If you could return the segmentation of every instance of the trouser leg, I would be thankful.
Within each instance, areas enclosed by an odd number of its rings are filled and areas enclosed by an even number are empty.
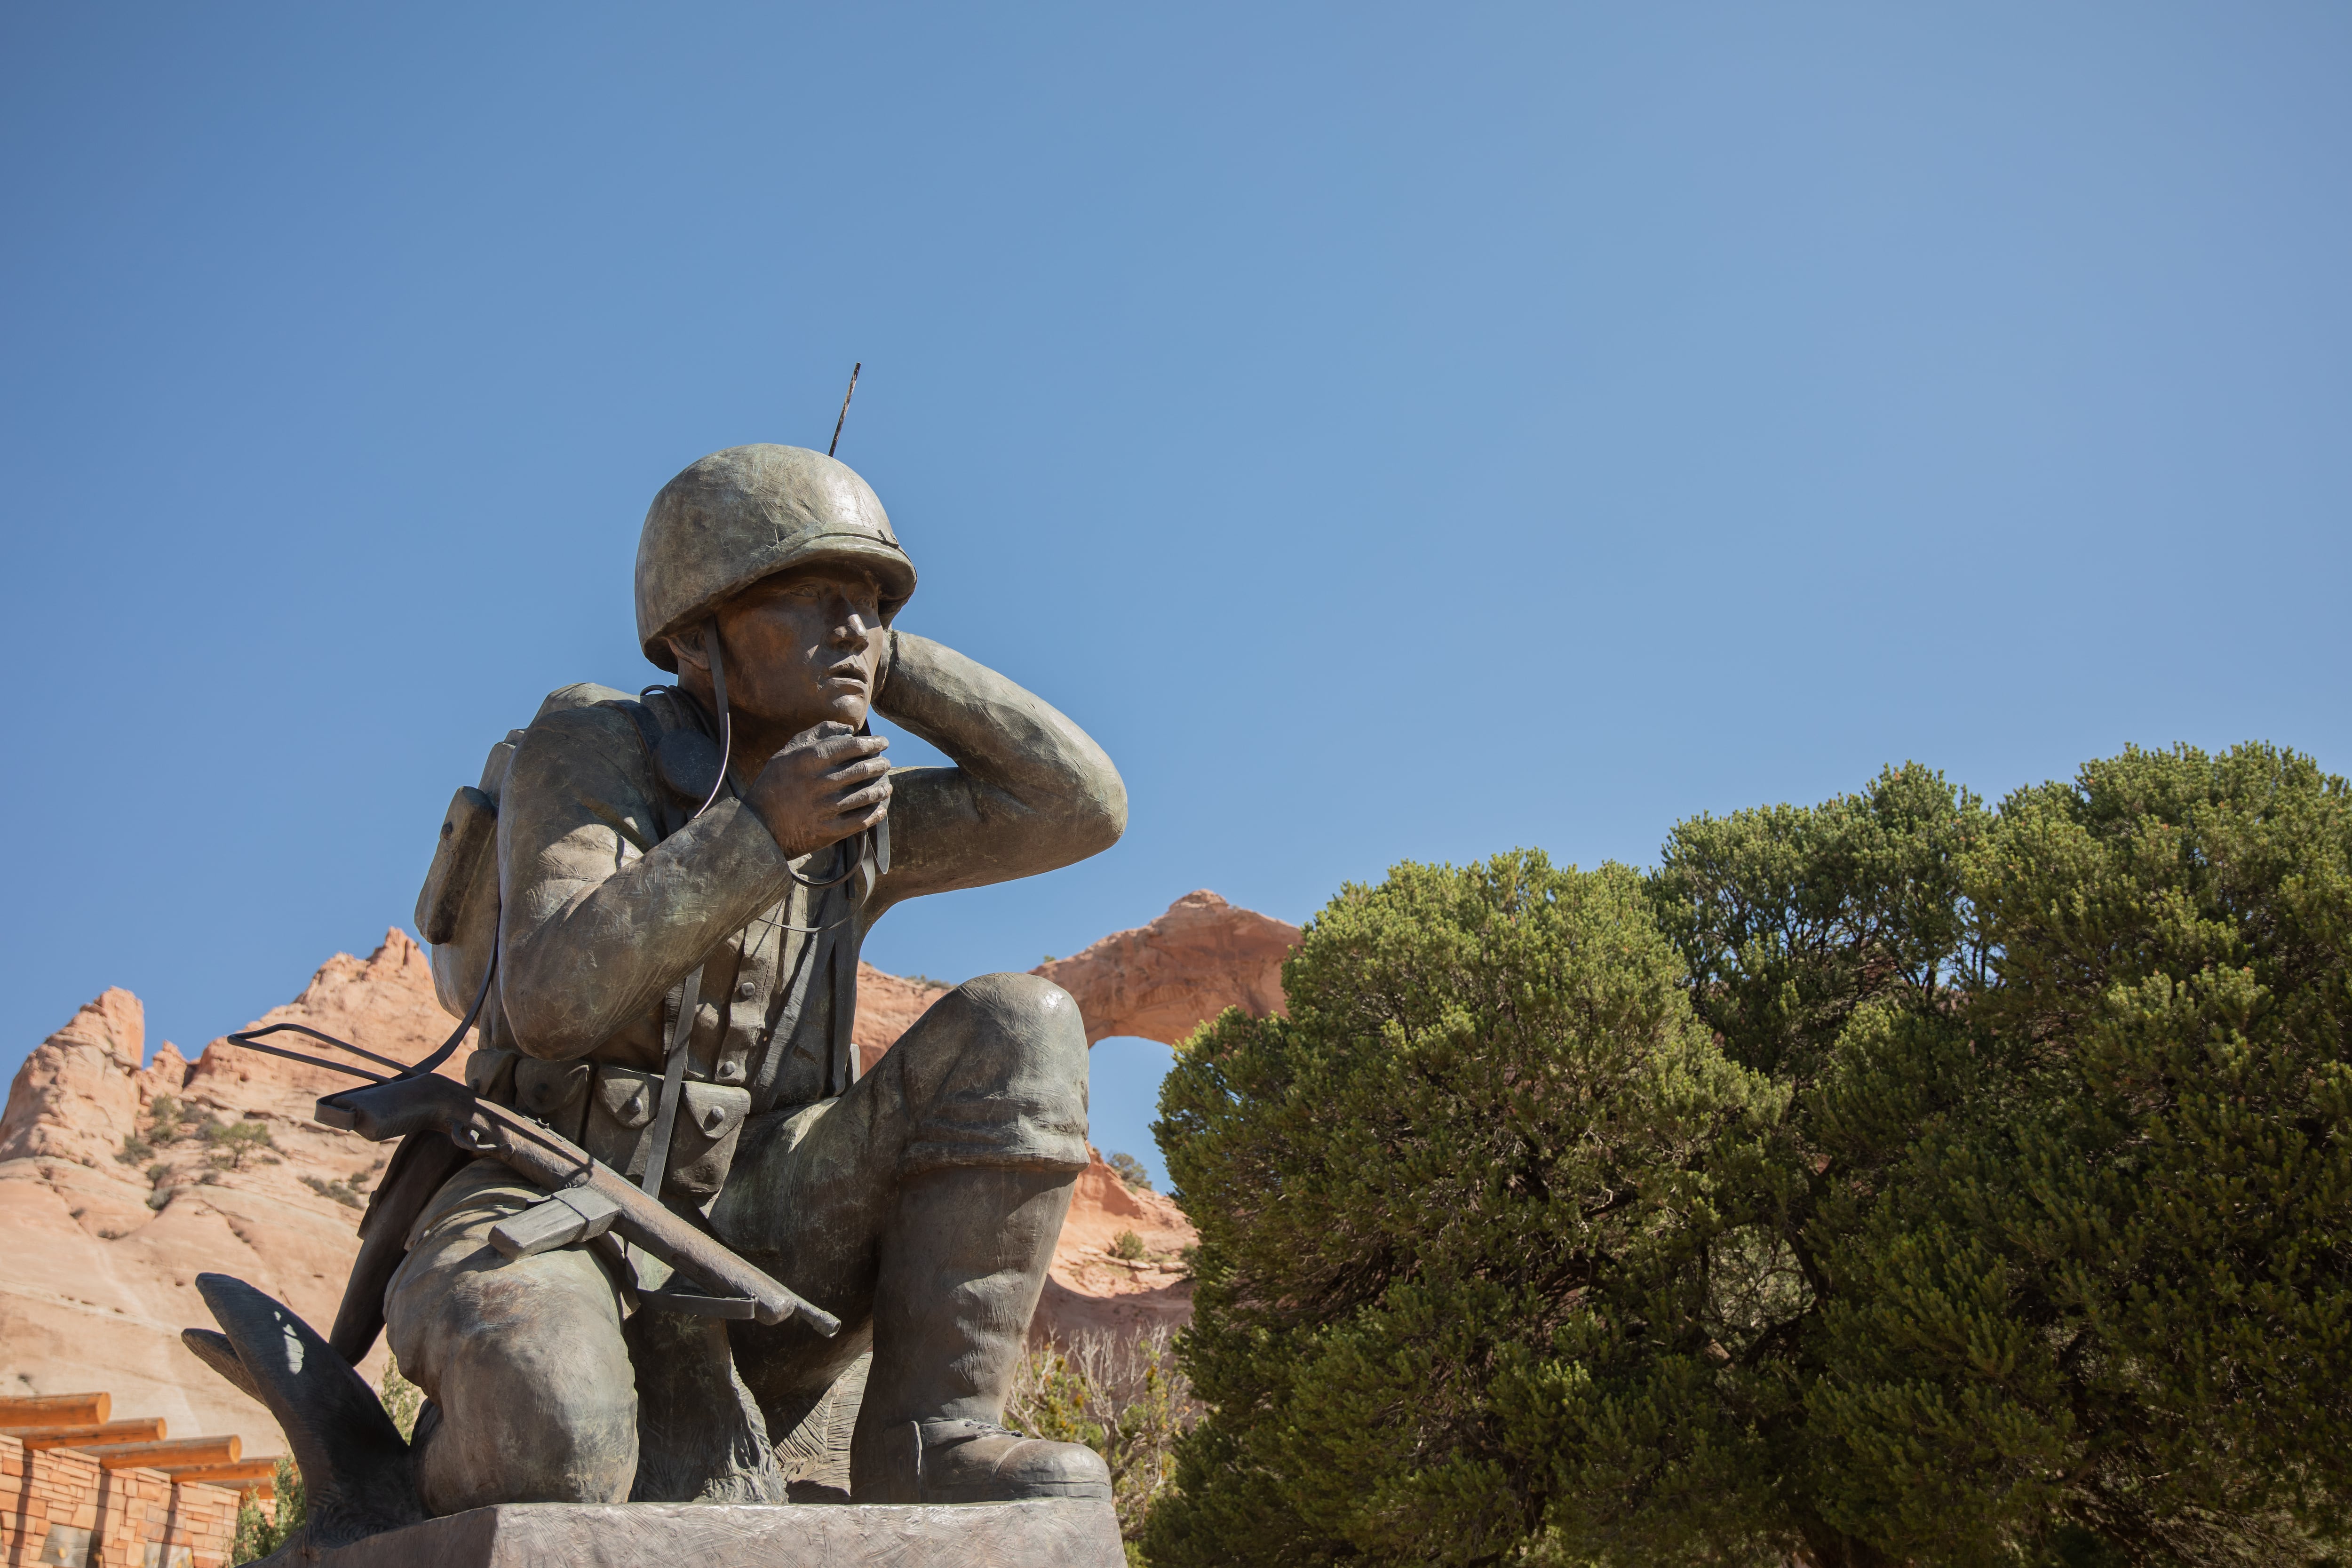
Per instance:
[[[907,1179],[882,1251],[874,1319],[875,1360],[857,1421],[853,1447],[852,1488],[860,1500],[898,1502],[968,1500],[919,1487],[926,1426],[938,1423],[1000,1424],[1013,1374],[1071,1198],[1073,1180],[1061,1173],[963,1167],[926,1173]],[[1046,1466],[1056,1483],[1069,1480],[1067,1462]],[[1064,1489],[1058,1485],[1027,1488],[1041,1495]]]
[[[404,1372],[435,1403],[438,1419],[419,1434],[416,1460],[419,1490],[426,1510],[436,1516],[491,1503],[537,1501],[617,1502],[628,1499],[637,1463],[636,1398],[616,1288],[601,1262],[586,1249],[563,1248],[520,1259],[506,1260],[487,1244],[489,1228],[528,1205],[537,1191],[494,1162],[481,1161],[461,1171],[427,1206],[386,1295],[390,1345]]]
[[[712,1218],[720,1237],[851,1326],[831,1345],[798,1325],[733,1325],[738,1363],[780,1436],[799,1407],[856,1352],[856,1332],[871,1326],[874,1360],[859,1427],[906,1434],[909,1423],[929,1420],[997,1421],[1077,1172],[1086,1168],[1086,1038],[1075,1005],[1059,988],[1030,975],[989,975],[957,988],[935,1006],[841,1100],[750,1131]],[[879,1452],[862,1436],[858,1452]]]
[[[636,1376],[638,1460],[632,1501],[780,1503],[786,1500],[784,1479],[777,1466],[762,1415],[734,1366],[724,1321],[694,1315],[640,1310],[624,1330]]]

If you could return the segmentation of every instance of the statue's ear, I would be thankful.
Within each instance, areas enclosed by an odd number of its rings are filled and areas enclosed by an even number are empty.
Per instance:
[[[699,625],[680,631],[665,638],[681,668],[689,666],[706,675],[709,674],[709,659],[704,643],[704,630]]]

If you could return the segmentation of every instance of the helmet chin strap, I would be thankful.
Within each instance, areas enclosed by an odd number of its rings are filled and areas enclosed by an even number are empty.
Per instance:
[[[710,807],[726,786],[731,755],[731,717],[729,707],[719,624],[714,616],[706,623],[704,641],[709,662],[717,716],[722,731],[719,739],[720,763],[709,794],[693,815],[698,817]]]

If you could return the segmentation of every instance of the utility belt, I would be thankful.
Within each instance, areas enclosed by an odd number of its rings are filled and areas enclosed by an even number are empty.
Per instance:
[[[641,1184],[652,1160],[663,1075],[593,1060],[548,1061],[508,1049],[484,1047],[474,1051],[467,1065],[467,1085],[482,1098],[515,1109],[572,1142],[634,1184]],[[698,1206],[721,1191],[752,1103],[750,1089],[688,1079],[682,1082],[663,1173],[661,1196]]]

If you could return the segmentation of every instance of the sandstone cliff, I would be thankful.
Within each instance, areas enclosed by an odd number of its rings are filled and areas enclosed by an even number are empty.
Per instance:
[[[36,1049],[15,1079],[0,1127],[0,1388],[13,1394],[107,1389],[121,1414],[163,1416],[174,1433],[236,1433],[254,1455],[278,1451],[280,1436],[261,1409],[202,1366],[178,1342],[179,1329],[212,1321],[193,1286],[198,1271],[234,1273],[284,1300],[317,1324],[331,1322],[357,1245],[352,1225],[386,1151],[310,1121],[312,1101],[344,1080],[315,1068],[218,1046],[188,1065],[167,1042],[143,1065],[143,1009],[129,992],[110,990]],[[366,962],[338,954],[294,1001],[262,1020],[303,1022],[401,1060],[417,1060],[452,1026],[435,1003],[425,958],[407,935],[394,930]],[[152,1114],[160,1102],[180,1112],[156,1129]],[[362,1371],[380,1375],[381,1347]]]
[[[321,1329],[331,1321],[358,1242],[352,1226],[389,1150],[311,1122],[312,1101],[348,1079],[215,1041],[191,1064],[168,1042],[145,1058],[143,1008],[129,991],[109,989],[34,1051],[11,1085],[0,1132],[0,1394],[111,1391],[117,1414],[164,1416],[173,1433],[237,1433],[250,1456],[279,1452],[283,1442],[266,1413],[197,1363],[178,1342],[179,1329],[211,1321],[193,1287],[198,1271],[230,1272],[282,1299]],[[1074,993],[1094,1039],[1129,1033],[1173,1042],[1228,1005],[1262,1012],[1280,1005],[1279,966],[1297,930],[1202,892],[1190,895],[1149,926],[1118,933],[1039,970]],[[1081,1177],[1037,1322],[1040,1334],[1180,1324],[1190,1312],[1179,1255],[1195,1237],[1172,1201],[1128,1187],[1098,1159]],[[300,1022],[403,1062],[417,1060],[444,1039],[453,1023],[436,1004],[425,953],[396,928],[367,960],[336,954],[295,999],[256,1023]],[[868,1068],[948,987],[861,966],[856,1044]],[[1113,1256],[1121,1231],[1143,1242],[1142,1259]],[[381,1376],[381,1344],[362,1371]]]
[[[1149,925],[1107,935],[1072,957],[1049,961],[1033,971],[1065,987],[1079,1002],[1091,1043],[1115,1036],[1137,1037],[1178,1046],[1200,1023],[1234,1005],[1259,1017],[1282,1009],[1281,965],[1301,936],[1297,926],[1233,905],[1205,889],[1184,896]]]

